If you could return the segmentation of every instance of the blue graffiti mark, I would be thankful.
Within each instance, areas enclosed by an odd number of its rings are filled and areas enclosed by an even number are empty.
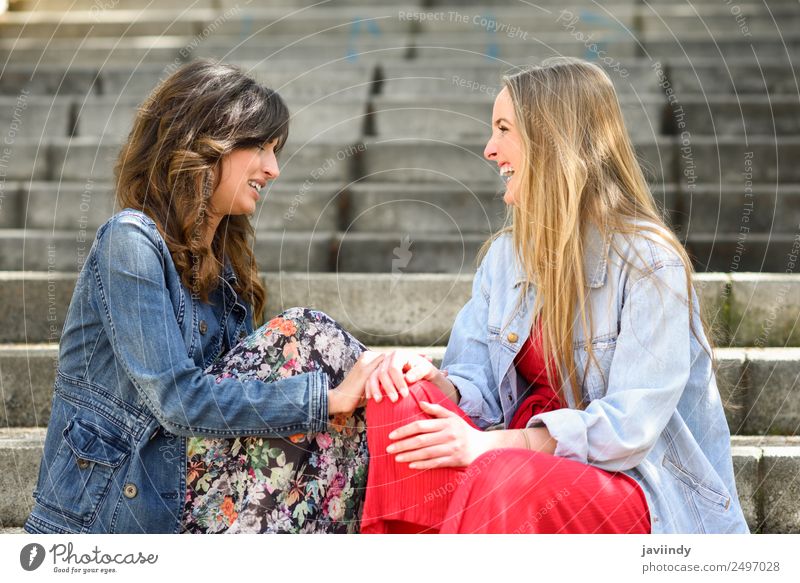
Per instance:
[[[363,24],[366,32],[371,36],[380,37],[382,33],[379,26],[378,22],[372,19],[365,19],[361,20],[357,19],[351,23],[348,39],[348,43],[346,57],[348,61],[353,62],[358,59],[359,53],[356,47],[358,37],[361,35],[361,29]]]
[[[497,30],[496,18],[490,14],[486,14],[485,18],[487,22],[491,22],[492,26],[487,26],[487,31],[489,34],[489,39],[487,42],[485,54],[488,60],[496,60],[499,55],[499,46],[496,39],[497,38],[496,34]]]
[[[244,14],[241,20],[240,28],[241,40],[244,41],[248,39],[252,35],[253,25],[254,21],[252,15],[248,14]]]

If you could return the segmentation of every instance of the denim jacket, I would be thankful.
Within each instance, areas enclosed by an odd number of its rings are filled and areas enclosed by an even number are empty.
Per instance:
[[[227,256],[221,280],[207,305],[182,284],[166,244],[150,217],[132,209],[123,209],[100,227],[76,283],[61,337],[51,413],[34,498],[36,503],[24,526],[29,533],[170,533],[179,532],[186,488],[186,437],[281,436],[327,428],[327,378],[322,372],[297,375],[268,385],[258,380],[219,379],[203,372],[213,361],[253,330],[251,306],[236,294],[231,284],[237,279]]]
[[[675,251],[642,236],[628,237],[618,234],[603,236],[592,226],[586,232],[584,266],[593,318],[591,337],[586,339],[578,319],[574,325],[573,351],[584,398],[589,402],[584,410],[576,410],[568,384],[566,392],[569,407],[536,415],[528,422],[528,427],[545,425],[557,443],[555,455],[614,472],[623,472],[638,482],[647,498],[653,533],[749,533],[736,492],[730,448],[730,435],[709,357],[702,347],[709,344],[702,332],[696,296],[693,303],[693,321],[703,345],[690,332],[685,270]],[[526,396],[527,385],[513,366],[514,358],[531,331],[534,286],[516,311],[525,275],[515,256],[510,235],[497,237],[475,274],[471,298],[456,317],[442,365],[461,394],[460,406],[482,429],[501,423],[507,428],[518,405]],[[592,345],[599,368],[592,363],[585,375],[588,342]]]

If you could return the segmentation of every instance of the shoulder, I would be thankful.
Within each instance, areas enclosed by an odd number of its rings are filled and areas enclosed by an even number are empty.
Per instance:
[[[487,294],[492,288],[510,288],[523,276],[515,253],[512,234],[507,230],[495,235],[479,266],[477,275],[480,279],[481,286]]]
[[[143,261],[152,263],[151,256],[157,256],[159,264],[163,264],[163,257],[167,252],[166,244],[158,230],[155,221],[146,214],[138,210],[126,208],[115,214],[99,227],[95,240],[95,256],[97,261],[120,261],[129,265],[132,261],[139,263]]]
[[[161,248],[163,242],[154,220],[142,211],[126,208],[116,213],[98,228],[96,237],[98,240],[105,239],[113,239],[116,243],[129,245],[134,244],[143,237]]]
[[[646,276],[662,269],[671,267],[685,269],[683,258],[678,249],[681,244],[675,235],[665,227],[651,221],[637,220],[632,223],[632,233],[614,233],[611,237],[611,246],[609,250],[609,259],[612,264],[616,264],[623,271],[630,272],[634,279]]]

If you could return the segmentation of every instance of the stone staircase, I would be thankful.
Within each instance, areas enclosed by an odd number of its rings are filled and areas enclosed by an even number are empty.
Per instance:
[[[332,1],[309,8],[310,0],[159,2],[147,10],[132,0],[14,0],[0,19],[0,223],[0,471],[0,525],[7,533],[19,528],[29,512],[49,410],[60,333],[76,277],[99,225],[114,212],[111,167],[140,100],[180,63],[204,56],[239,64],[283,95],[292,112],[290,140],[281,158],[281,174],[254,218],[257,257],[270,293],[269,313],[300,304],[325,310],[372,347],[414,346],[440,359],[455,315],[468,297],[477,248],[504,220],[501,185],[493,166],[481,157],[502,72],[556,54],[577,56],[603,64],[616,86],[629,129],[656,199],[693,257],[698,272],[695,282],[713,322],[719,362],[718,380],[730,426],[739,494],[752,531],[770,533],[800,532],[800,328],[800,274],[800,108],[797,61],[800,56],[800,7],[794,0],[740,0],[736,3],[615,0],[602,6],[589,0],[481,1]]]

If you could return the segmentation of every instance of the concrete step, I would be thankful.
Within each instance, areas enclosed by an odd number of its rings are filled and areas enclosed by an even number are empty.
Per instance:
[[[678,100],[685,113],[686,130],[695,135],[700,135],[749,137],[755,135],[778,136],[791,136],[800,134],[800,103],[797,98],[786,95],[759,96],[737,95],[728,96],[706,95],[691,96],[683,95]]]
[[[731,438],[732,454],[739,498],[751,531],[767,533],[800,533],[800,483],[797,478],[800,467],[800,437],[762,437],[742,436]],[[45,428],[9,428],[0,430],[0,487],[6,494],[0,500],[0,526],[7,528],[19,527],[23,524],[33,505],[32,491],[36,483],[45,433]]]
[[[30,38],[83,38],[87,36],[120,38],[159,35],[172,35],[185,36],[194,35],[230,37],[234,40],[260,41],[275,34],[330,36],[401,34],[411,32],[411,19],[402,18],[404,14],[413,10],[413,6],[390,11],[375,5],[343,6],[337,1],[337,6],[323,4],[302,12],[279,6],[237,5],[228,10],[197,8],[187,4],[172,9],[137,7],[133,9],[99,10],[97,3],[88,10],[72,9],[63,13],[59,11],[29,13],[21,12],[9,12],[0,22],[0,36],[11,38],[23,36]]]
[[[426,139],[412,138],[366,138],[360,162],[363,175],[371,182],[391,182],[396,183],[423,182],[440,184],[465,185],[495,181],[501,185],[495,164],[486,161],[483,157],[486,140],[459,140],[455,143],[439,136]],[[672,182],[673,166],[678,149],[678,142],[672,137],[660,137],[654,140],[635,143],[637,155],[645,170],[645,174],[651,182]]]
[[[253,220],[255,231],[264,233],[280,231],[333,231],[341,229],[342,234],[402,232],[414,237],[430,234],[484,234],[501,228],[507,208],[502,201],[503,188],[500,182],[453,184],[412,183],[363,181],[349,184],[324,181],[319,182],[311,180],[301,184],[278,180],[264,194]],[[673,228],[684,236],[709,238],[737,236],[743,225],[749,234],[779,236],[794,235],[800,222],[800,185],[753,184],[744,189],[738,184],[695,185],[654,184],[651,188],[654,199],[666,213]],[[112,182],[17,182],[9,181],[4,184],[4,198],[0,221],[0,229],[50,230],[71,231],[77,236],[91,234],[114,213],[114,194]]]
[[[718,60],[706,58],[692,59],[691,64],[668,60],[663,63],[666,70],[670,86],[677,96],[679,102],[692,94],[709,95],[719,95],[723,94],[734,95],[797,95],[797,66],[787,60],[761,60],[757,63],[746,61],[726,60],[725,66],[721,67]]]
[[[747,227],[746,222],[740,232],[727,232],[705,233],[690,232],[682,241],[692,257],[696,268],[702,271],[726,271],[771,272],[776,273],[783,272],[792,273],[796,270],[798,253],[800,249],[800,234],[775,234],[744,231]]]
[[[51,271],[78,272],[83,263],[94,239],[94,233],[87,230],[57,231],[10,229],[0,229],[0,271]],[[258,264],[277,271],[330,271],[331,255],[335,248],[336,236],[333,232],[307,231],[262,232],[255,241],[254,249]]]
[[[794,30],[778,37],[775,32],[744,39],[737,33],[716,37],[703,33],[692,36],[682,34],[677,38],[669,33],[653,33],[646,37],[640,37],[642,47],[647,54],[653,55],[660,59],[680,61],[688,66],[695,58],[715,58],[721,67],[729,59],[739,59],[755,64],[761,59],[787,59],[787,63],[796,62],[797,55],[800,54],[800,38]]]
[[[262,42],[246,43],[237,38],[233,43],[229,37],[214,35],[212,31],[207,34],[196,36],[157,35],[118,39],[109,37],[39,39],[35,38],[0,39],[0,59],[11,64],[34,66],[39,61],[51,64],[88,66],[127,65],[138,62],[153,64],[183,63],[189,58],[215,58],[230,62],[245,61],[280,61],[303,60],[317,64],[348,61],[371,62],[378,60],[403,59],[409,57],[410,36],[387,34],[379,36],[342,36],[323,39],[313,35],[308,40],[301,40],[296,35],[272,34]]]
[[[380,71],[382,88],[381,92],[383,96],[424,98],[433,97],[449,98],[453,96],[476,95],[484,94],[494,98],[501,85],[501,77],[504,73],[513,71],[514,67],[510,63],[498,62],[477,63],[473,59],[463,62],[455,60],[444,63],[430,62],[422,60],[381,64]],[[618,68],[604,66],[620,95],[636,95],[663,94],[662,89],[658,86],[659,81],[651,61],[644,59],[631,59],[621,63]]]
[[[62,66],[43,63],[34,70],[28,65],[7,65],[0,75],[0,95],[17,97],[23,87],[29,95],[96,97],[103,96],[124,99],[143,99],[170,73],[177,68],[177,64],[128,64],[92,66],[71,65],[67,70]],[[370,81],[374,75],[375,66],[364,63],[346,61],[338,63],[330,63],[322,67],[305,67],[302,62],[285,62],[274,59],[267,62],[262,59],[254,61],[226,61],[239,66],[262,83],[278,91],[286,100],[313,101],[324,97],[326,101],[365,99],[371,88]]]
[[[463,230],[443,208],[438,212],[428,203],[393,203],[388,210],[405,207],[405,218],[411,225],[388,226],[384,231],[361,231],[354,228],[360,223],[378,223],[390,220],[391,216],[371,209],[354,218],[344,231],[325,232],[312,223],[314,217],[305,214],[311,209],[293,210],[296,199],[292,198],[283,216],[274,216],[265,211],[266,223],[274,225],[274,229],[258,228],[255,250],[257,260],[265,269],[296,272],[317,271],[336,271],[342,273],[459,273],[472,270],[479,248],[492,233],[488,225],[473,231]],[[699,271],[759,271],[780,272],[790,268],[799,246],[796,234],[745,232],[719,232],[691,232],[681,236]],[[67,231],[36,229],[0,229],[0,269],[8,271],[79,271],[93,239],[93,231],[79,225]],[[421,204],[429,207],[431,220],[418,221],[420,226],[413,224],[415,212],[419,212]],[[296,216],[304,216],[305,230],[293,229]],[[493,218],[496,226],[502,222],[501,208]],[[435,230],[436,223],[446,223],[447,230],[440,232]],[[330,224],[338,219],[326,205]],[[473,224],[488,217],[485,212],[474,217]]]
[[[309,306],[323,310],[352,330],[356,330],[365,343],[377,345],[438,345],[446,343],[455,316],[469,298],[474,264],[466,264],[462,274],[434,274],[398,273],[298,273],[262,273],[268,292],[267,314],[274,314],[293,306]],[[800,313],[800,275],[747,273],[695,273],[694,286],[701,298],[717,344],[721,347],[800,347],[800,327],[796,324]],[[0,272],[0,343],[58,342],[76,279],[75,273],[52,272]]]
[[[0,158],[5,167],[7,180],[38,181],[67,181],[89,183],[113,181],[113,167],[121,147],[119,140],[105,137],[48,138],[40,141],[18,139],[5,147]],[[337,182],[349,181],[354,158],[364,151],[364,144],[334,141],[326,134],[318,140],[307,142],[293,139],[290,133],[290,139],[280,156],[281,170],[281,181],[301,183],[323,180]]]
[[[491,133],[491,113],[494,97],[487,93],[475,93],[427,97],[413,96],[401,97],[390,94],[371,97],[370,104],[375,134],[383,138],[410,137],[426,138],[431,137],[451,140],[484,138]],[[642,96],[621,96],[620,103],[626,125],[632,138],[639,141],[656,139],[662,132],[662,121],[666,108],[666,99],[660,95]]]
[[[800,153],[800,136],[749,136],[745,139],[737,136],[699,136],[689,133],[677,137],[676,143],[677,151],[676,155],[678,174],[676,180],[688,185],[705,183],[710,184],[742,184],[746,187],[756,183],[785,184],[800,182],[800,166],[796,162]]]
[[[431,63],[441,60],[445,61],[476,62],[511,65],[519,65],[539,62],[544,58],[561,55],[597,60],[599,49],[619,60],[626,60],[641,56],[638,43],[631,35],[615,36],[610,41],[598,43],[596,51],[587,47],[587,42],[582,42],[567,30],[557,32],[553,32],[530,35],[527,41],[487,32],[469,35],[457,32],[425,33],[414,35],[410,40],[413,44],[412,56],[422,62]],[[593,42],[588,42],[590,48]]]
[[[313,102],[304,102],[286,99],[290,112],[291,141],[295,143],[303,143],[310,141],[335,139],[344,143],[352,143],[360,140],[366,120],[367,108],[367,99],[346,101],[340,100],[327,101],[322,97]],[[124,141],[129,133],[139,104],[138,100],[121,100],[117,96],[86,99],[74,104],[75,123],[72,135],[84,137],[89,136],[105,136]]]
[[[716,348],[715,353],[718,360],[717,383],[725,408],[730,431],[737,435],[798,435],[800,427],[800,348]],[[52,392],[58,356],[58,345],[54,343],[36,344],[0,344],[0,378],[3,384],[1,427],[45,427],[49,420]],[[373,347],[381,352],[402,348],[431,356],[438,367],[444,355],[444,346],[400,347]],[[354,330],[354,335],[359,336],[359,330]]]
[[[9,182],[5,184],[3,206],[0,215],[0,229],[69,231],[78,236],[93,238],[97,228],[114,214],[114,185],[108,182],[89,183],[61,182]],[[294,232],[307,231],[334,231],[338,229],[340,207],[344,202],[345,187],[343,183],[325,181],[324,177],[319,181],[309,181],[303,184],[280,181],[271,184],[262,195],[252,222],[256,232],[267,234],[285,230]]]
[[[52,138],[66,138],[70,136],[104,136],[122,142],[127,138],[140,103],[139,99],[112,97],[95,97],[57,98],[38,96],[25,99],[23,106],[18,106],[19,99],[14,97],[0,97],[0,128],[14,126],[15,139],[40,140]],[[334,137],[344,143],[357,142],[362,135],[367,109],[367,102],[366,95],[361,99],[328,101],[321,97],[312,103],[286,99],[291,115],[291,131],[292,141],[300,143]]]

